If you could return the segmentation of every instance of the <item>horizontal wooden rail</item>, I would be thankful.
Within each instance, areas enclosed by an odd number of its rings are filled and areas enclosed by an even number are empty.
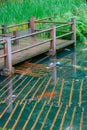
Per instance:
[[[22,26],[27,24],[31,22],[28,22],[30,21],[26,22],[14,25],[7,26],[7,28],[10,28],[18,26]]]
[[[70,22],[61,22],[49,21],[35,21],[35,23],[48,23],[61,24],[70,24]]]
[[[21,36],[11,39],[11,41],[17,40],[28,37],[37,35],[43,33],[51,31],[53,29],[46,29],[38,32],[36,32],[29,34],[28,34]]]
[[[68,35],[73,34],[73,32],[68,32],[70,33],[66,33],[62,35],[55,37],[58,39],[64,37]]]
[[[7,56],[7,54],[2,54],[1,56],[0,54],[0,58],[3,58]]]
[[[69,33],[71,31],[69,30],[56,30],[56,32],[64,32]]]
[[[8,26],[5,28],[9,29],[7,28],[13,28],[18,26],[22,26],[27,24],[31,22],[25,22],[23,23],[17,24]],[[4,29],[4,27],[0,27],[0,30]]]
[[[51,17],[42,18],[42,19],[35,20],[35,22],[37,22],[45,20],[50,19],[55,17],[55,15]]]
[[[67,26],[74,24],[72,23],[74,22],[70,22],[59,26],[56,26],[56,29]]]
[[[51,41],[53,39],[47,39],[49,40],[45,40],[44,42],[41,42],[37,44],[30,46],[28,46],[18,50],[12,52],[12,54],[16,53],[29,49],[37,46]]]
[[[30,23],[28,20],[27,22],[19,23],[20,24],[11,25],[6,27],[8,29],[9,28],[13,28],[18,26],[22,26]],[[48,17],[40,19],[35,20],[36,24],[37,23],[41,21],[53,18],[54,16],[50,17]],[[4,27],[0,27],[0,29],[1,31]]]

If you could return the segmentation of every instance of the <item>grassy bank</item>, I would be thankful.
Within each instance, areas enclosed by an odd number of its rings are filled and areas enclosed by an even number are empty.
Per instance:
[[[85,39],[85,38],[87,34],[87,6],[86,2],[83,2],[83,0],[51,0],[9,0],[2,4],[2,6],[0,8],[0,25],[5,24],[12,24],[19,23],[25,21],[26,21],[32,17],[32,16],[36,16],[37,18],[41,18],[51,16],[54,14],[57,14],[57,18],[56,16],[55,20],[60,21],[64,21],[69,20],[72,16],[76,17],[77,21],[77,36],[80,37],[81,40]]]

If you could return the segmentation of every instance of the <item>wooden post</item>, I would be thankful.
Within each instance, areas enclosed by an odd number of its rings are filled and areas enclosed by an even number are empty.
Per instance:
[[[55,26],[51,26],[50,37],[52,39],[50,43],[50,52],[49,53],[53,55],[57,54],[56,53],[56,30]]]
[[[74,43],[76,43],[76,19],[74,18],[72,18],[71,21],[73,23],[72,26],[72,32],[73,30],[72,38],[71,39],[75,41]]]
[[[2,25],[2,34],[6,34],[7,32],[7,26],[6,25]]]
[[[73,71],[72,71],[75,75],[76,73],[76,66],[75,68],[76,64],[76,51],[75,47],[73,47],[72,60]]]
[[[57,74],[56,61],[56,56],[50,56],[50,63],[53,63],[52,70],[52,74],[53,84],[54,86],[57,80]]]
[[[5,37],[2,39],[6,41],[4,48],[4,53],[8,55],[5,57],[5,67],[9,72],[10,74],[12,71],[12,60],[11,47],[11,37],[7,36],[9,37]]]
[[[36,29],[35,24],[35,19],[37,18],[33,17],[32,17],[30,21],[30,23],[31,33],[34,33]]]
[[[28,30],[30,27],[30,20],[28,20]]]
[[[15,39],[18,35],[18,31],[16,29],[14,32],[13,30],[13,35]],[[19,43],[19,41],[17,40],[15,40],[13,41],[14,45],[18,45]]]

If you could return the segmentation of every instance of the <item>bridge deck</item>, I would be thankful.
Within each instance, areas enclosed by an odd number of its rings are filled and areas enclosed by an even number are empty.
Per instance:
[[[48,41],[47,43],[39,45],[39,46],[34,47],[30,49],[25,50],[12,55],[12,64],[14,65],[21,62],[33,57],[43,53],[49,51],[50,47],[50,43]],[[38,38],[34,37],[32,38],[26,38],[19,40],[19,44],[17,45],[12,45],[12,51],[20,49],[24,47],[30,46],[36,44],[45,40],[48,40],[46,38],[42,39],[44,38]],[[56,44],[57,50],[65,47],[70,45],[74,43],[74,40],[64,40],[58,39],[56,42]],[[0,59],[0,66],[3,66],[4,64],[4,58]],[[3,50],[0,50],[0,54],[3,54]]]

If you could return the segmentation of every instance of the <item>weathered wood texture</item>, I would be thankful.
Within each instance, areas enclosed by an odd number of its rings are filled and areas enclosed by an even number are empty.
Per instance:
[[[25,60],[29,60],[28,59],[38,55],[46,52],[50,50],[50,42],[47,42],[47,43],[34,47],[30,49],[25,50],[18,53],[13,54],[12,57],[12,64],[14,65],[21,62]],[[47,39],[35,38],[30,37],[32,38],[27,38],[19,40],[19,44],[14,46],[13,44],[12,47],[12,51],[14,51],[22,48],[26,46],[31,46],[33,43],[33,45],[39,42],[46,40]],[[56,40],[56,44],[57,50],[58,50],[65,47],[70,45],[74,43],[74,41],[72,40],[64,40],[58,39]],[[3,66],[4,64],[4,60],[2,59],[4,58],[0,59],[0,66]],[[3,50],[0,50],[0,55],[3,54]]]

